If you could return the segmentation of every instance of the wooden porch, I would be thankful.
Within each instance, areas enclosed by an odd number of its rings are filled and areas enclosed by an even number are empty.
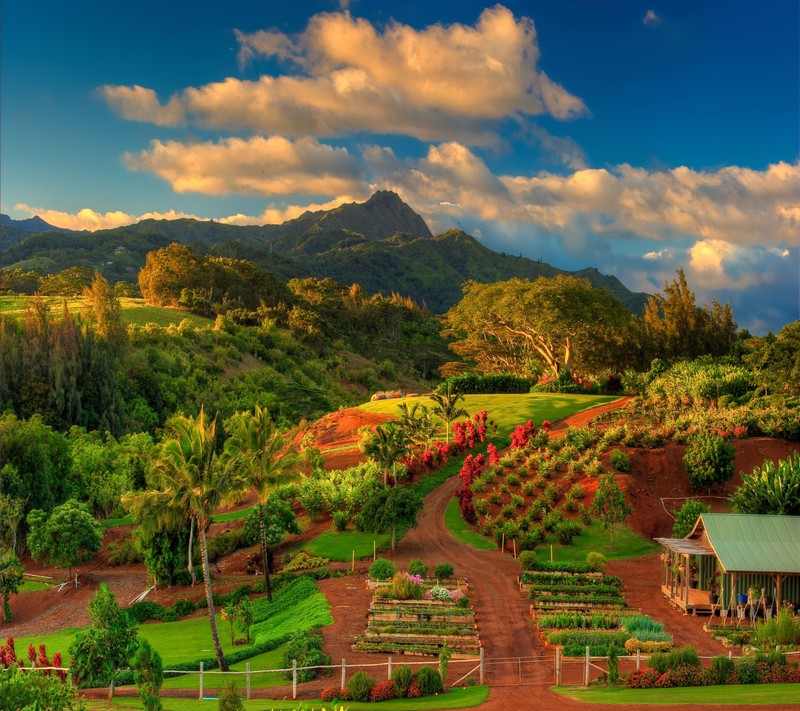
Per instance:
[[[709,591],[702,590],[693,588],[675,587],[668,585],[662,585],[662,593],[678,608],[683,610],[686,614],[699,615],[716,615],[722,606],[718,603],[711,604]]]

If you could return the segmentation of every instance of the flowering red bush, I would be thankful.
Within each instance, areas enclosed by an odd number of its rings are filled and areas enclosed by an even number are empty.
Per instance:
[[[421,690],[417,679],[416,678],[412,680],[407,693],[407,698],[418,698],[424,696]]]
[[[653,688],[655,687],[660,677],[659,673],[654,669],[649,668],[629,673],[624,679],[625,683],[628,688],[640,689]]]
[[[541,426],[544,431],[549,433],[552,428],[552,424],[547,420],[542,421],[542,426]]]
[[[524,424],[517,425],[511,435],[511,449],[521,449],[526,446],[530,438],[535,435],[537,430],[532,420],[530,420]]]
[[[7,637],[6,644],[0,647],[0,663],[5,668],[7,668],[13,664],[19,664],[15,649],[15,642],[13,637]]]
[[[332,700],[336,699],[341,699],[342,697],[340,687],[326,687],[321,693],[321,699],[326,702],[334,701]]]
[[[52,661],[48,657],[45,644],[39,644],[38,651],[34,644],[30,644],[27,651],[27,656],[32,665],[39,667],[62,667],[63,661],[62,655],[59,653],[54,654]],[[0,665],[6,668],[12,665],[25,666],[22,660],[18,659],[15,648],[15,642],[13,637],[8,637],[5,645],[0,646]],[[67,681],[67,670],[59,670],[45,669],[42,673],[46,676],[55,676],[63,682]]]
[[[339,700],[344,701],[350,701],[351,699],[350,693],[348,687],[342,687],[339,691],[339,697],[338,695]]]
[[[393,687],[393,680],[386,680],[377,683],[371,688],[369,701],[373,702],[377,702],[396,698],[396,694]]]
[[[656,687],[662,688],[698,686],[703,685],[704,680],[701,668],[695,666],[683,665],[673,669],[668,670],[662,674],[656,683]]]
[[[487,447],[487,452],[489,456],[489,464],[492,466],[498,463],[500,458],[497,449],[493,443],[489,443]]]

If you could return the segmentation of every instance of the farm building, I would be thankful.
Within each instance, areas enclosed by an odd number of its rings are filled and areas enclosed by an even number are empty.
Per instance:
[[[661,578],[662,592],[681,609],[693,614],[714,614],[748,616],[771,616],[784,601],[797,607],[800,602],[800,516],[704,513],[699,517],[692,531],[684,539],[655,538],[664,548],[661,558]]]

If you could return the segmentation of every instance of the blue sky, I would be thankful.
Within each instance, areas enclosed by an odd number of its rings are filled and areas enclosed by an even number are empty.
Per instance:
[[[800,232],[800,79],[800,11],[795,0],[767,2],[593,1],[506,2],[501,5],[467,2],[264,2],[111,4],[94,0],[69,2],[3,2],[0,197],[3,211],[19,219],[35,213],[60,226],[92,229],[126,224],[145,216],[193,216],[247,224],[281,221],[311,207],[365,199],[376,188],[394,189],[426,218],[435,232],[459,225],[497,250],[543,259],[563,268],[595,266],[637,290],[656,291],[683,266],[700,300],[731,301],[739,324],[761,333],[799,318],[798,239]]]

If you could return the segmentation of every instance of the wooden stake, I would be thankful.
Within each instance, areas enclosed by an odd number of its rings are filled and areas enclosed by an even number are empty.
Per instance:
[[[376,558],[376,540],[373,540],[373,562],[375,562]]]
[[[505,552],[505,534],[503,531],[501,539],[501,551]]]
[[[514,558],[517,559],[516,542],[517,541],[513,540],[513,546],[514,554]]]
[[[351,572],[354,572],[355,558],[355,553],[353,549],[352,553]]]
[[[552,564],[553,560],[553,546],[551,543],[550,548],[550,561]]]

